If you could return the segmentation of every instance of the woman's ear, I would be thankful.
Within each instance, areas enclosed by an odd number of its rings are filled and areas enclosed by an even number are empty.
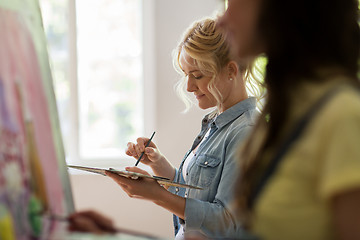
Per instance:
[[[230,61],[227,65],[228,75],[229,80],[231,79],[235,79],[237,77],[239,70],[238,64],[234,61]]]

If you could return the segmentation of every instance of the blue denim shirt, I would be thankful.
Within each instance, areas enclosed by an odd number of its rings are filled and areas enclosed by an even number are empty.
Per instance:
[[[198,231],[208,237],[215,238],[238,238],[243,232],[241,225],[231,209],[231,205],[233,200],[234,185],[238,172],[236,156],[237,148],[240,142],[244,140],[255,123],[257,114],[255,98],[249,98],[238,103],[225,111],[214,120],[209,118],[210,113],[203,118],[201,131],[195,140],[193,146],[186,154],[178,170],[176,170],[175,181],[202,187],[204,190],[188,189],[170,187],[168,191],[186,198],[185,215],[185,220],[181,219],[174,215],[175,236],[180,227],[180,222],[184,225],[185,232],[192,231]],[[182,168],[184,161],[192,150],[199,144],[210,127],[210,136],[199,145],[193,158],[188,167],[188,174],[185,183],[182,173]]]

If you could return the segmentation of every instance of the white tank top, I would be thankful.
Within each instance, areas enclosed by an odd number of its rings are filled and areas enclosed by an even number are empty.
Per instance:
[[[204,137],[194,150],[190,152],[190,153],[185,160],[183,166],[183,168],[182,172],[184,180],[186,180],[188,171],[188,167],[189,165],[192,161],[194,157],[197,150],[202,143],[208,138],[210,133],[210,128],[206,133]]]
[[[210,129],[209,129],[202,140],[201,141],[196,148],[192,151],[190,153],[185,160],[183,166],[183,168],[182,172],[184,180],[186,180],[188,171],[188,167],[191,162],[192,162],[195,155],[195,153],[198,148],[208,137],[210,133]],[[182,223],[178,232],[175,237],[175,240],[183,240],[184,238],[184,226]]]

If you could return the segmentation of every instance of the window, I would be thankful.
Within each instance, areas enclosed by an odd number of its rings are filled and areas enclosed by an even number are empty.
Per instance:
[[[106,160],[125,158],[124,149],[128,141],[144,135],[143,58],[142,25],[143,21],[142,10],[143,0],[67,0],[40,0],[45,30],[48,41],[48,46],[61,127],[68,162],[77,163],[92,160],[92,165],[96,164],[96,160]]]

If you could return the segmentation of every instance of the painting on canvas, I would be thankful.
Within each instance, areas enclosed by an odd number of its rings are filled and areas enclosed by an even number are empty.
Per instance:
[[[38,2],[33,0],[16,0],[8,1],[0,0],[0,239],[21,239],[40,238],[55,231],[57,223],[48,218],[49,214],[63,215],[67,214],[73,210],[73,206],[69,181],[67,173],[59,126],[45,39]]]

